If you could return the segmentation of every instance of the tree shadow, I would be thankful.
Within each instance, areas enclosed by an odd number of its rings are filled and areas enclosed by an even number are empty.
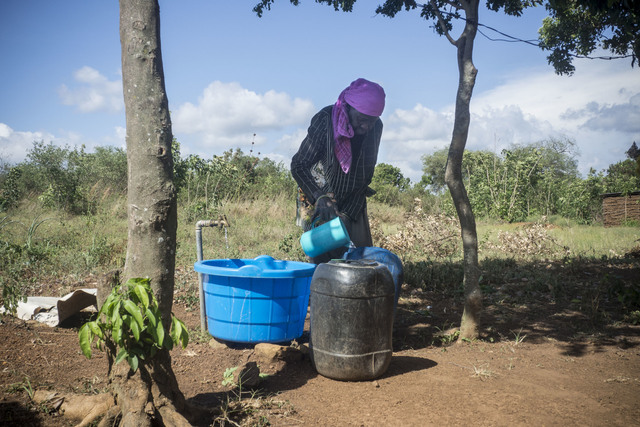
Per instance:
[[[481,339],[491,342],[525,342],[533,344],[554,341],[565,356],[580,357],[588,353],[604,351],[605,347],[633,348],[640,345],[640,325],[634,324],[639,322],[640,298],[640,259],[630,257],[587,259],[579,257],[554,261],[529,261],[509,259],[488,259],[481,262],[483,303]],[[394,335],[394,349],[416,349],[449,344],[456,339],[454,326],[459,325],[463,309],[462,266],[449,262],[407,263],[409,281],[418,277],[427,277],[434,281],[418,286],[409,285],[403,292],[396,316],[396,331]]]
[[[219,392],[201,393],[187,399],[187,403],[203,408],[216,408],[221,406],[226,400],[230,392],[228,391],[223,391]]]
[[[32,410],[28,407],[17,401],[9,401],[7,402],[0,402],[0,423],[4,426],[27,427],[37,427],[45,425],[39,413]]]

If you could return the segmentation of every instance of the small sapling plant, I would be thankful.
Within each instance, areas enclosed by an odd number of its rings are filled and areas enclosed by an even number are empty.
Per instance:
[[[115,364],[126,359],[132,371],[136,372],[140,363],[154,357],[160,349],[171,350],[174,345],[180,344],[184,349],[187,345],[189,338],[188,331],[184,323],[172,315],[169,333],[165,331],[157,301],[152,292],[149,279],[136,278],[129,280],[124,284],[114,288],[100,309],[96,320],[85,323],[79,330],[79,340],[81,349],[86,358],[91,358],[92,351],[90,346],[95,342],[95,347],[102,351],[106,351],[111,361],[115,357]]]

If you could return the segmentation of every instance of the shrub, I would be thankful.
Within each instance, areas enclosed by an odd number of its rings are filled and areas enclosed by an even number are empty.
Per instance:
[[[454,218],[443,215],[429,215],[423,212],[421,199],[414,199],[414,209],[405,215],[405,220],[398,232],[391,235],[384,235],[379,224],[375,218],[371,218],[371,226],[374,239],[380,246],[397,254],[405,261],[416,259],[433,258],[445,258],[453,256],[459,249],[459,227],[457,222]]]
[[[131,279],[124,284],[114,289],[102,306],[98,314],[98,319],[84,324],[78,332],[80,345],[83,353],[87,358],[91,358],[91,345],[96,339],[96,348],[107,351],[108,356],[115,359],[116,364],[126,359],[132,371],[136,372],[141,361],[146,361],[156,355],[159,350],[164,349],[171,350],[174,345],[180,344],[185,349],[188,343],[188,332],[184,323],[172,315],[172,321],[168,336],[165,331],[157,301],[151,289],[149,279]]]

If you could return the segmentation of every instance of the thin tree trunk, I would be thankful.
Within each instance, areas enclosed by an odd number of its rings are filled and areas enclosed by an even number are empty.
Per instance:
[[[171,312],[174,283],[177,220],[176,209],[176,194],[173,182],[173,162],[171,152],[172,133],[161,58],[159,19],[159,9],[157,0],[120,0],[121,12],[120,33],[122,49],[122,68],[126,115],[128,174],[128,242],[124,276],[125,280],[134,277],[148,277],[166,321]]]
[[[143,277],[149,278],[168,331],[173,299],[177,221],[176,206],[176,192],[173,184],[172,133],[161,58],[159,5],[157,0],[120,0],[120,31],[124,98],[126,111],[128,178],[128,243],[123,279]],[[120,424],[127,426],[143,426],[152,424],[188,426],[188,421],[177,412],[183,409],[185,401],[172,371],[170,353],[164,349],[153,358],[142,363],[136,373],[132,373],[126,363],[115,365],[109,374],[121,418]],[[118,419],[117,409],[102,420],[104,425]]]
[[[477,71],[472,61],[473,45],[477,29],[478,15],[478,0],[471,0],[465,7],[467,21],[464,32],[456,42],[459,73],[459,83],[456,101],[454,127],[445,174],[445,181],[449,189],[460,221],[463,246],[464,280],[464,292],[465,296],[464,309],[461,321],[460,339],[476,339],[479,335],[482,306],[482,295],[479,285],[478,243],[475,219],[463,181],[461,172],[462,158],[467,140],[470,121],[470,102],[475,82]]]

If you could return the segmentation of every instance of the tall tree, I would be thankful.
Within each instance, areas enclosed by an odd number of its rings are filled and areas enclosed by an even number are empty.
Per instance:
[[[400,169],[397,167],[384,163],[378,163],[375,168],[374,175],[372,179],[372,185],[377,186],[385,185],[396,188],[401,191],[404,191],[408,189],[410,185],[410,179],[404,177]]]
[[[426,154],[421,157],[423,165],[422,169],[423,173],[421,180],[421,184],[426,188],[428,188],[435,193],[439,193],[445,190],[446,184],[444,180],[444,172],[446,168],[446,164],[448,155],[448,150],[445,148],[436,151],[431,154]]]
[[[176,211],[176,194],[173,183],[173,164],[171,151],[172,133],[165,87],[161,52],[159,6],[157,0],[120,0],[120,30],[124,99],[126,112],[128,180],[128,239],[126,259],[123,276],[125,280],[132,278],[149,278],[162,315],[165,329],[169,330],[174,284],[177,218]],[[119,418],[121,426],[140,426],[163,425],[186,426],[190,425],[178,411],[184,410],[185,400],[177,385],[168,350],[163,347],[155,357],[143,361],[134,373],[126,363],[114,364],[110,370],[110,381],[117,406],[108,412],[100,425],[111,425]]]

